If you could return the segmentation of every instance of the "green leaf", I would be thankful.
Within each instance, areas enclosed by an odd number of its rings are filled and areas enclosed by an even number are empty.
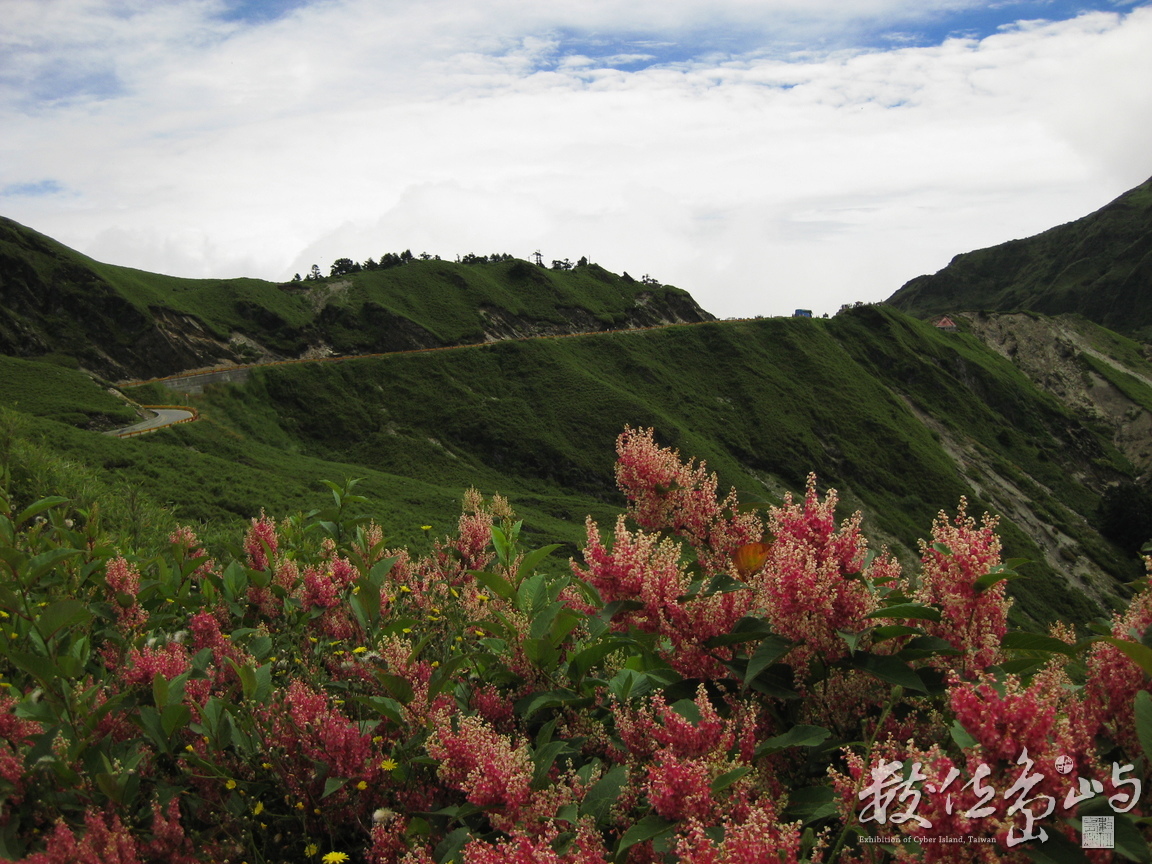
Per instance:
[[[480,583],[491,590],[498,596],[506,600],[511,600],[515,594],[515,590],[509,582],[498,574],[485,571],[473,571],[471,575]]]
[[[540,563],[553,552],[561,547],[561,544],[551,544],[529,552],[525,555],[517,572],[518,578],[522,580],[532,574]]]
[[[616,801],[627,778],[627,770],[625,766],[619,765],[612,768],[604,774],[586,794],[581,805],[581,815],[591,817],[595,822],[599,822],[606,817],[612,806]]]
[[[711,783],[711,790],[712,794],[717,794],[725,789],[753,770],[752,766],[742,766],[719,776]]]
[[[994,571],[977,578],[973,583],[975,588],[978,592],[984,591],[1001,581],[1013,581],[1027,578],[1026,576],[1007,570]]]
[[[1147,864],[1152,858],[1152,853],[1138,826],[1129,814],[1116,813],[1114,824],[1115,851],[1128,860],[1142,864]],[[1106,810],[1101,806],[1103,815],[1113,815],[1110,809]]]
[[[382,559],[374,564],[370,570],[368,575],[368,579],[371,585],[378,591],[382,585],[385,578],[399,559],[399,555]]]
[[[80,550],[65,548],[55,548],[31,558],[27,565],[27,585],[30,586],[35,583],[63,560],[80,554]]]
[[[788,805],[782,815],[787,820],[799,819],[806,823],[831,815],[836,812],[835,793],[830,786],[816,786],[796,789],[791,791],[788,796]]]
[[[669,833],[675,828],[676,823],[666,819],[656,814],[649,814],[628,828],[621,838],[617,847],[616,854],[618,858],[628,849],[637,844],[648,841]]]
[[[497,557],[501,564],[508,565],[511,558],[512,543],[507,535],[500,526],[493,526],[491,530],[492,543],[496,553]]]
[[[405,679],[399,676],[381,671],[376,671],[376,677],[388,692],[400,703],[405,705],[412,701],[414,694],[411,684]]]
[[[567,702],[576,701],[582,697],[572,691],[567,689],[541,692],[519,699],[515,704],[515,711],[526,720],[538,711],[548,707],[556,707]]]
[[[175,731],[187,725],[191,719],[190,709],[181,703],[167,705],[160,714],[161,723],[165,736],[170,739]]]
[[[60,630],[88,623],[95,617],[94,613],[90,610],[87,604],[75,599],[63,599],[50,604],[40,615],[35,625],[46,642]]]
[[[443,838],[433,851],[433,857],[440,864],[459,864],[462,860],[461,851],[471,838],[471,833],[469,827],[458,827]]]
[[[935,636],[921,635],[911,640],[896,656],[903,660],[908,661],[934,656],[953,656],[960,653],[952,644],[945,639]]]
[[[617,600],[608,604],[593,617],[605,623],[612,621],[614,617],[622,612],[631,611],[643,608],[644,604],[642,602],[634,600]]]
[[[30,505],[18,514],[14,522],[18,526],[31,519],[43,512],[53,507],[68,503],[70,499],[59,496],[51,496],[42,499]]]
[[[368,706],[398,726],[404,725],[403,706],[394,699],[387,697],[373,696],[371,697],[357,697],[356,701]]]
[[[927,691],[922,680],[908,664],[895,657],[871,654],[860,654],[853,658],[854,665],[858,668],[875,676],[889,683],[902,686],[906,689],[926,693]]]
[[[715,596],[714,595],[748,589],[750,587],[743,581],[722,573],[713,577],[705,582],[706,586],[700,596],[705,597]]]
[[[240,599],[248,584],[247,569],[238,561],[232,561],[226,568],[223,574],[223,585],[226,599],[230,601],[236,601]]]
[[[699,724],[702,719],[699,707],[694,700],[685,698],[677,701],[670,706],[672,710],[694,725]]]
[[[743,642],[760,640],[774,634],[768,622],[760,618],[747,616],[738,621],[729,633],[713,637],[705,641],[704,645],[709,648],[726,646]]]
[[[49,686],[54,679],[61,677],[59,668],[47,657],[42,655],[20,652],[13,652],[7,655],[10,662],[33,675],[42,686]]]
[[[348,783],[348,778],[330,778],[325,779],[325,784],[321,799],[329,797]]]
[[[1135,724],[1138,737],[1146,758],[1152,765],[1152,695],[1146,690],[1140,690],[1136,696],[1134,706]]]
[[[744,676],[744,683],[748,684],[759,676],[761,672],[776,662],[792,648],[791,643],[777,636],[769,636],[763,640],[749,660]]]
[[[608,683],[609,690],[618,701],[623,702],[648,692],[652,687],[651,682],[647,675],[630,668],[622,668],[617,673]]]
[[[549,782],[548,774],[558,755],[568,747],[567,741],[560,740],[550,742],[536,750],[533,756],[534,770],[532,784],[532,788],[537,790],[545,788]]]
[[[1026,846],[1021,847],[1035,864],[1090,864],[1083,851],[1058,830],[1047,830],[1048,839],[1042,843],[1030,843]]]
[[[558,807],[555,817],[557,821],[563,821],[574,825],[579,819],[579,808],[574,804],[566,804]]]
[[[941,611],[933,607],[912,603],[902,603],[877,610],[869,614],[867,618],[911,619],[918,620],[928,620],[937,622],[941,620]]]
[[[1152,648],[1133,641],[1111,637],[1106,637],[1101,640],[1114,646],[1127,656],[1143,670],[1145,674],[1152,675]]]
[[[629,647],[635,643],[618,639],[605,638],[604,640],[585,648],[573,656],[569,664],[569,676],[575,678],[581,678],[594,666],[611,654]]]
[[[1022,631],[1014,631],[1005,634],[1001,642],[1001,647],[1006,650],[1040,651],[1045,652],[1055,652],[1071,656],[1076,654],[1076,646],[1070,645],[1056,638],[1050,636]]]
[[[966,729],[957,718],[953,722],[950,728],[950,734],[954,742],[963,749],[971,749],[977,746],[978,742]]]
[[[795,746],[815,747],[820,745],[830,737],[831,731],[822,727],[807,725],[798,725],[786,732],[760,742],[756,749],[756,756],[768,755]]]
[[[464,654],[457,654],[446,661],[435,669],[429,681],[427,698],[430,700],[455,683],[453,673],[463,665],[471,660],[471,656]]]

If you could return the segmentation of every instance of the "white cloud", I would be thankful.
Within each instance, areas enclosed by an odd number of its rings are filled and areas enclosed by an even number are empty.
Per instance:
[[[344,256],[363,258],[406,248],[442,254],[507,252],[590,259],[685,287],[717,315],[778,314],[800,305],[834,312],[841,302],[885,297],[911,276],[943,266],[955,253],[1037,231],[1082,215],[1151,174],[1146,143],[1152,130],[1152,8],[1022,25],[983,39],[953,39],[936,46],[862,50],[844,47],[851,32],[889,18],[914,31],[918,21],[965,5],[906,0],[730,2],[713,7],[673,2],[466,3],[459,0],[320,2],[258,27],[220,20],[221,2],[102,3],[92,0],[0,0],[7,22],[0,48],[0,190],[41,186],[68,194],[0,196],[0,211],[103,260],[182,275],[287,277]],[[621,71],[673,47],[688,57],[695,39],[736,26],[778,37],[753,53],[711,55]]]

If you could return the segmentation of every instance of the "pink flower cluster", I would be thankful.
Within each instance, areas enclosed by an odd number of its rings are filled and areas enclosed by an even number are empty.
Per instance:
[[[1012,601],[1007,597],[1004,580],[982,589],[977,587],[976,580],[992,571],[1000,562],[1000,542],[995,530],[998,520],[986,514],[980,526],[966,512],[967,502],[962,497],[957,515],[951,521],[941,512],[934,522],[931,541],[921,541],[922,578],[915,599],[920,603],[938,607],[942,613],[940,623],[930,622],[925,625],[926,632],[947,640],[964,655],[963,669],[966,674],[976,674],[1000,659],[1000,643],[1007,630],[1007,615]]]
[[[681,462],[678,451],[660,447],[654,442],[654,429],[639,430],[627,426],[617,441],[618,459],[616,469],[617,484],[629,501],[629,513],[641,528],[653,531],[668,530],[683,538],[695,549],[706,574],[727,571],[732,555],[739,546],[760,540],[763,529],[759,516],[754,513],[741,513],[734,489],[722,500],[717,498],[718,480],[716,475],[707,473],[703,462],[696,466]]]
[[[271,566],[278,550],[278,539],[275,522],[261,511],[260,518],[253,518],[244,539],[243,547],[247,555],[248,566],[257,570],[267,570]]]
[[[830,663],[846,655],[849,650],[837,631],[860,632],[871,623],[865,617],[879,607],[879,597],[867,580],[898,574],[896,563],[882,554],[865,570],[867,543],[860,531],[859,512],[838,525],[834,514],[839,499],[835,490],[829,490],[822,502],[816,490],[816,476],[808,475],[804,501],[796,503],[788,493],[782,507],[771,509],[769,523],[774,542],[759,583],[767,616],[775,632],[800,644],[789,656],[793,666],[802,671],[813,658]]]
[[[139,591],[139,582],[140,576],[138,570],[123,557],[118,556],[107,563],[105,578],[109,601],[115,608],[121,630],[126,633],[138,630],[147,622],[147,614],[137,601],[136,596]]]
[[[495,731],[483,720],[474,716],[453,716],[443,714],[436,718],[436,725],[426,744],[428,754],[441,762],[437,774],[447,785],[464,793],[470,803],[489,810],[493,825],[508,831],[524,819],[532,799],[531,783],[533,768],[526,741],[514,745],[510,738]]]

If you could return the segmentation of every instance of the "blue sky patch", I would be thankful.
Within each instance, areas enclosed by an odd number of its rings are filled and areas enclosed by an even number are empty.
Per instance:
[[[276,20],[290,13],[298,8],[309,4],[309,0],[228,0],[226,10],[221,17],[225,20],[257,24],[265,23]]]
[[[1024,21],[1070,19],[1091,11],[1126,12],[1149,3],[1138,0],[1004,0],[961,8],[901,16],[852,21],[846,17],[842,29],[831,28],[817,19],[806,21],[802,15],[790,14],[787,26],[775,33],[767,21],[762,27],[730,25],[723,20],[722,6],[715,26],[709,29],[688,28],[678,31],[626,32],[594,32],[565,27],[553,33],[559,40],[558,57],[578,55],[592,59],[597,66],[633,71],[652,66],[664,66],[750,55],[786,57],[794,54],[840,50],[887,50],[938,45],[952,38],[984,39]]]
[[[9,184],[0,189],[0,196],[9,197],[40,197],[59,194],[65,192],[64,187],[54,180],[50,179],[40,180],[41,181]]]
[[[1110,0],[1004,0],[949,12],[940,11],[917,19],[889,22],[864,34],[862,47],[882,48],[907,47],[920,47],[940,44],[951,38],[983,39],[1013,26],[1019,21],[1040,20],[1058,21],[1074,18],[1083,13],[1096,11],[1125,12],[1143,4],[1133,0],[1114,2]]]

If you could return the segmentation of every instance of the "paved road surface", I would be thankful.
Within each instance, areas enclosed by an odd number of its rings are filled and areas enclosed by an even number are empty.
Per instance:
[[[150,419],[142,421],[133,425],[112,431],[106,434],[124,437],[137,433],[170,425],[183,421],[192,419],[196,416],[192,411],[180,409],[160,408],[150,409],[157,415]]]

